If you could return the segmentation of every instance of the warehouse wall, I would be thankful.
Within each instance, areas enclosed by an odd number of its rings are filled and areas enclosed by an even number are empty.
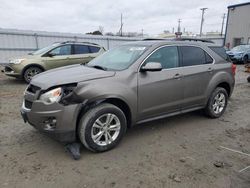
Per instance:
[[[245,44],[250,43],[250,4],[247,4],[245,5],[233,7],[229,7],[228,12],[228,16],[227,27],[225,44],[228,45],[230,45],[230,49],[231,48],[239,44],[237,43]]]
[[[0,63],[7,63],[10,58],[23,56],[38,49],[42,48],[51,44],[55,42],[72,41],[85,42],[89,42],[96,43],[108,49],[112,48],[123,43],[132,41],[141,40],[140,38],[136,38],[104,36],[99,36],[79,34],[65,33],[46,32],[36,31],[22,31],[18,30],[0,29]]]

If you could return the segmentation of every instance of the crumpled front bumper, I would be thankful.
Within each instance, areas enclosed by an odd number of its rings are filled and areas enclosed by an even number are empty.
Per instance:
[[[59,141],[64,142],[74,142],[76,139],[76,126],[78,113],[80,108],[80,104],[65,105],[65,106],[56,102],[52,104],[46,104],[39,100],[32,101],[29,96],[29,94],[25,94],[23,102],[21,109],[21,114],[23,118],[24,122],[27,122],[40,131],[50,136]]]

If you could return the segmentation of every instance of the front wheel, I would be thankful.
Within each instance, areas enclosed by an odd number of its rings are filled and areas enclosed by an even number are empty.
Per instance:
[[[23,77],[26,83],[30,83],[30,82],[32,78],[33,77],[38,74],[42,72],[42,71],[43,70],[38,67],[33,66],[28,68],[24,71]]]
[[[104,103],[97,106],[91,109],[81,117],[78,127],[78,135],[83,145],[88,149],[95,152],[102,152],[107,151],[115,147],[121,140],[125,132],[126,132],[127,124],[126,118],[122,110],[114,105],[108,103]]]
[[[246,54],[243,58],[243,64],[247,64],[248,62],[248,56]]]
[[[224,88],[220,87],[217,87],[212,93],[208,101],[207,105],[205,109],[205,113],[210,117],[212,118],[216,118],[220,117],[224,113],[227,106],[228,100],[228,96],[227,92]]]

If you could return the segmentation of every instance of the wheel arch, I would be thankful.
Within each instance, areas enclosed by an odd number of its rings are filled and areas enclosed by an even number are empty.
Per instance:
[[[127,103],[123,100],[119,98],[115,97],[110,97],[108,98],[98,99],[93,101],[87,102],[82,104],[82,106],[79,111],[77,116],[76,127],[76,132],[78,129],[79,123],[81,118],[87,111],[96,106],[103,103],[108,103],[112,104],[116,106],[122,110],[126,117],[127,122],[127,126],[128,128],[132,126],[133,122],[132,118],[132,114],[131,109]]]
[[[24,75],[24,74],[27,69],[31,67],[37,67],[41,69],[43,71],[45,71],[45,68],[42,66],[38,64],[30,64],[26,65],[23,69],[21,74],[23,79]]]
[[[231,88],[229,83],[227,82],[222,82],[218,84],[215,88],[220,87],[224,88],[227,92],[228,96],[232,95],[231,94]]]

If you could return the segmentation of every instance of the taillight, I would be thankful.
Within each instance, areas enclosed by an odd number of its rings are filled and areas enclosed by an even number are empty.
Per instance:
[[[236,65],[234,64],[232,64],[232,72],[234,76],[236,73]]]

